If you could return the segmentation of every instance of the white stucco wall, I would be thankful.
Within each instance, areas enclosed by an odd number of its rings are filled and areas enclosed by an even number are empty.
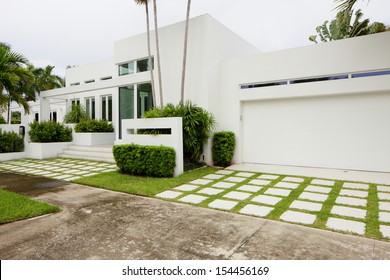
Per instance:
[[[288,105],[290,99],[291,103],[316,97],[332,97],[330,104],[334,102],[345,107],[345,113],[339,113],[338,118],[347,117],[350,111],[356,110],[353,106],[355,100],[338,103],[341,99],[335,97],[347,95],[365,95],[374,108],[381,108],[378,114],[364,114],[366,122],[377,128],[375,132],[376,137],[390,140],[390,131],[383,127],[384,119],[390,117],[381,103],[387,101],[387,97],[377,98],[376,93],[390,94],[390,75],[330,81],[286,85],[245,89],[240,89],[240,85],[272,82],[305,78],[383,70],[390,69],[390,54],[387,50],[390,46],[390,32],[379,34],[337,41],[329,43],[257,55],[239,59],[226,60],[221,64],[219,97],[224,102],[217,114],[217,119],[222,121],[220,130],[233,130],[237,136],[237,146],[234,159],[235,163],[244,160],[243,153],[245,148],[248,154],[248,142],[243,142],[242,124],[248,116],[245,111],[257,102],[257,110],[266,110],[265,104],[277,109],[280,104]],[[299,110],[294,110],[295,118],[310,118],[307,111],[309,105],[301,101]],[[372,141],[371,145],[380,153],[390,153],[389,148],[382,142]],[[279,110],[269,114],[257,115],[269,118],[271,122],[283,113]],[[285,130],[278,130],[277,126],[273,130],[274,136],[286,137]],[[258,131],[251,136],[257,138],[265,137],[260,127],[252,127]],[[381,167],[377,166],[373,169],[390,171],[390,161],[386,170],[386,163],[382,159]],[[333,163],[329,159],[327,167],[343,167]],[[350,162],[358,161],[350,151]],[[288,165],[288,159],[292,157],[286,154],[284,163]],[[282,162],[268,160],[264,163],[277,163],[282,164]],[[257,145],[265,144],[258,140]],[[274,100],[279,100],[285,103],[278,103]],[[258,120],[258,125],[265,120]],[[369,170],[369,166],[365,166],[365,170]],[[324,119],[324,124],[329,123]],[[251,145],[256,145],[254,140]],[[352,163],[350,168],[355,168]]]

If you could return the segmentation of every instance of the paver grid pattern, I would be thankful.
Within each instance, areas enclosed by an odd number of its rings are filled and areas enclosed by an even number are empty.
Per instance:
[[[84,177],[93,176],[102,173],[116,171],[117,167],[115,164],[92,161],[81,160],[75,159],[59,158],[57,159],[45,160],[27,159],[3,162],[0,162],[0,170],[4,170],[31,175],[35,175],[55,179],[67,181],[73,181]]]
[[[209,208],[262,217],[315,227],[326,228],[337,231],[370,236],[366,229],[368,223],[374,225],[384,238],[390,238],[390,197],[390,186],[378,186],[371,184],[339,181],[295,176],[244,172],[225,170],[216,171],[217,178],[209,175],[174,188],[174,197],[168,198],[172,193],[168,190],[156,195],[157,197]],[[379,205],[374,208],[370,205]],[[211,182],[203,181],[205,178]]]

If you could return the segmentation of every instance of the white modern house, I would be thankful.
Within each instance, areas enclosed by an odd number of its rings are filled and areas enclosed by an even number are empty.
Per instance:
[[[390,51],[390,32],[268,53],[260,53],[257,49],[208,15],[203,15],[190,20],[185,97],[214,114],[218,123],[216,131],[225,130],[234,131],[237,141],[234,162],[255,163],[390,172]],[[34,113],[28,121],[37,118],[42,121],[56,118],[59,122],[74,102],[84,105],[92,118],[110,120],[115,128],[115,142],[120,143],[123,136],[123,120],[143,118],[143,113],[152,107],[151,81],[147,57],[146,32],[114,43],[112,58],[100,62],[83,65],[68,69],[66,75],[66,87],[41,93],[40,103],[33,107]],[[185,23],[181,22],[159,29],[164,104],[179,102],[184,32]],[[205,148],[204,161],[211,163],[210,144]],[[154,70],[156,85],[156,104],[160,104],[156,70]],[[155,57],[154,33],[152,32],[152,53]]]

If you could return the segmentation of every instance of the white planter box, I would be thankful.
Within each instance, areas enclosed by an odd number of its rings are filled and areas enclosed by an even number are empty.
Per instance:
[[[114,145],[115,137],[115,133],[113,132],[106,133],[100,132],[96,132],[98,133],[74,133],[73,135],[73,139],[72,144],[77,145],[85,146],[104,145]]]
[[[66,142],[44,143],[35,143],[29,142],[31,143],[27,143],[25,147],[26,157],[31,158],[38,159],[55,158],[59,155],[58,154],[63,152],[63,150],[67,148],[71,143],[72,142]]]
[[[26,158],[26,153],[24,152],[15,152],[13,153],[0,153],[0,162],[13,160],[17,160],[21,159]]]

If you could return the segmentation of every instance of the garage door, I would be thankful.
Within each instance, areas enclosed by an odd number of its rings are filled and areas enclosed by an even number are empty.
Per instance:
[[[279,164],[288,165],[333,168],[390,172],[390,93],[368,94],[344,96],[301,98],[243,102],[243,161],[249,163]]]

